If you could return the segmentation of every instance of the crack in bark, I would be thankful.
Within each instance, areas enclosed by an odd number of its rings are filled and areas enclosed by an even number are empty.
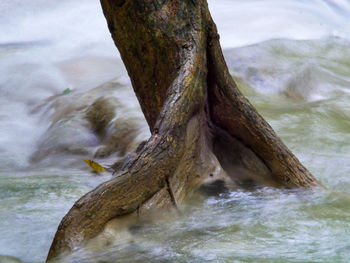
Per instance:
[[[172,202],[174,206],[178,211],[179,209],[179,207],[176,200],[171,184],[169,178],[166,179],[167,189],[169,194]]]
[[[104,183],[78,200],[60,223],[48,255],[48,261],[65,252],[71,252],[74,248],[97,236],[111,219],[137,211],[138,215],[147,201],[151,207],[174,206],[178,209],[179,203],[192,194],[193,190],[217,178],[210,172],[218,162],[220,151],[227,155],[222,161],[231,161],[238,166],[238,174],[242,171],[242,167],[250,166],[245,173],[249,176],[263,165],[269,173],[273,174],[276,187],[307,187],[320,185],[317,181],[279,139],[272,129],[240,92],[230,74],[223,56],[216,27],[210,15],[206,1],[196,1],[196,7],[189,1],[174,0],[157,2],[157,9],[153,7],[153,1],[133,0],[101,0],[102,7],[115,43],[119,50],[146,119],[153,134],[128,167],[127,172]],[[266,173],[258,171],[259,180],[264,183]],[[221,137],[220,130],[229,135],[228,143]],[[215,154],[215,140],[218,140],[219,148]],[[182,48],[183,43],[189,44],[192,48]],[[233,158],[241,158],[242,163]],[[161,197],[165,200],[155,200]],[[221,176],[220,170],[217,174]]]

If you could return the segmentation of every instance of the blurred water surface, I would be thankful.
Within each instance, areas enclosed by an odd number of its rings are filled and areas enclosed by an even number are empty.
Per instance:
[[[135,236],[134,242],[92,254],[81,252],[75,262],[312,262],[350,262],[349,234],[350,230],[350,84],[350,1],[344,0],[215,0],[208,3],[218,26],[228,65],[243,91],[302,162],[330,190],[321,192],[317,191],[262,189],[253,192],[239,191],[228,191],[204,199],[189,207],[183,216],[168,223],[160,222],[141,228]],[[125,115],[141,115],[124,68],[111,39],[98,1],[48,0],[1,0],[0,5],[0,226],[0,255],[14,256],[25,262],[43,262],[61,218],[79,197],[111,176],[93,177],[83,164],[66,163],[68,159],[81,160],[84,156],[48,156],[41,165],[29,162],[51,124],[56,105],[52,102],[40,107],[49,98],[61,94],[68,89],[74,91],[62,98],[63,103],[73,102],[77,95],[87,93],[97,86],[113,79],[119,85],[114,95],[131,105]],[[71,126],[75,131],[62,129],[59,137],[46,141],[54,148],[68,138],[70,144],[84,144],[88,149],[96,147],[93,134],[80,127]]]

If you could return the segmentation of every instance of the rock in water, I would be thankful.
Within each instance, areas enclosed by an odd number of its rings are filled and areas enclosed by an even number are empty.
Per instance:
[[[10,256],[0,255],[0,263],[22,263],[22,261],[17,258]]]
[[[115,103],[110,99],[102,97],[96,99],[88,108],[86,112],[86,118],[89,122],[91,126],[91,129],[99,136],[103,136],[106,132],[107,127],[111,121],[112,121],[115,116]]]

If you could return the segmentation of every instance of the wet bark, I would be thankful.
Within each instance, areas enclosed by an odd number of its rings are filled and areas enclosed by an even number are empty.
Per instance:
[[[172,206],[179,208],[182,202],[201,186],[220,180],[239,186],[256,185],[292,188],[318,186],[318,182],[283,143],[268,124],[241,93],[229,72],[223,56],[216,27],[211,17],[205,0],[100,0],[113,39],[120,53],[132,82],[133,87],[151,131],[152,135],[143,147],[138,156],[129,166],[127,172],[104,183],[78,200],[60,223],[46,260],[50,260],[97,236],[110,220],[133,213],[141,217],[147,209]]]

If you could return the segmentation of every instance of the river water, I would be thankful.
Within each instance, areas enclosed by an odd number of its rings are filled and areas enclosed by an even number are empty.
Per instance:
[[[261,189],[254,191],[226,191],[198,200],[178,218],[167,223],[161,221],[137,229],[133,242],[94,253],[81,252],[75,262],[350,262],[350,4],[349,0],[210,0],[209,5],[218,26],[228,65],[243,91],[289,147],[305,165],[329,190],[323,191]],[[94,91],[114,96],[124,103],[124,109],[118,116],[141,118],[141,113],[124,69],[111,39],[98,1],[49,0],[1,0],[0,5],[0,247],[0,255],[13,256],[24,262],[44,262],[59,221],[79,197],[111,176],[93,176],[80,159],[91,158],[99,143],[95,135],[81,125],[78,114],[62,112],[70,117],[54,126],[55,115],[62,105],[83,103]],[[140,138],[147,138],[148,134],[145,122],[140,120]],[[116,88],[93,88],[112,80]]]

